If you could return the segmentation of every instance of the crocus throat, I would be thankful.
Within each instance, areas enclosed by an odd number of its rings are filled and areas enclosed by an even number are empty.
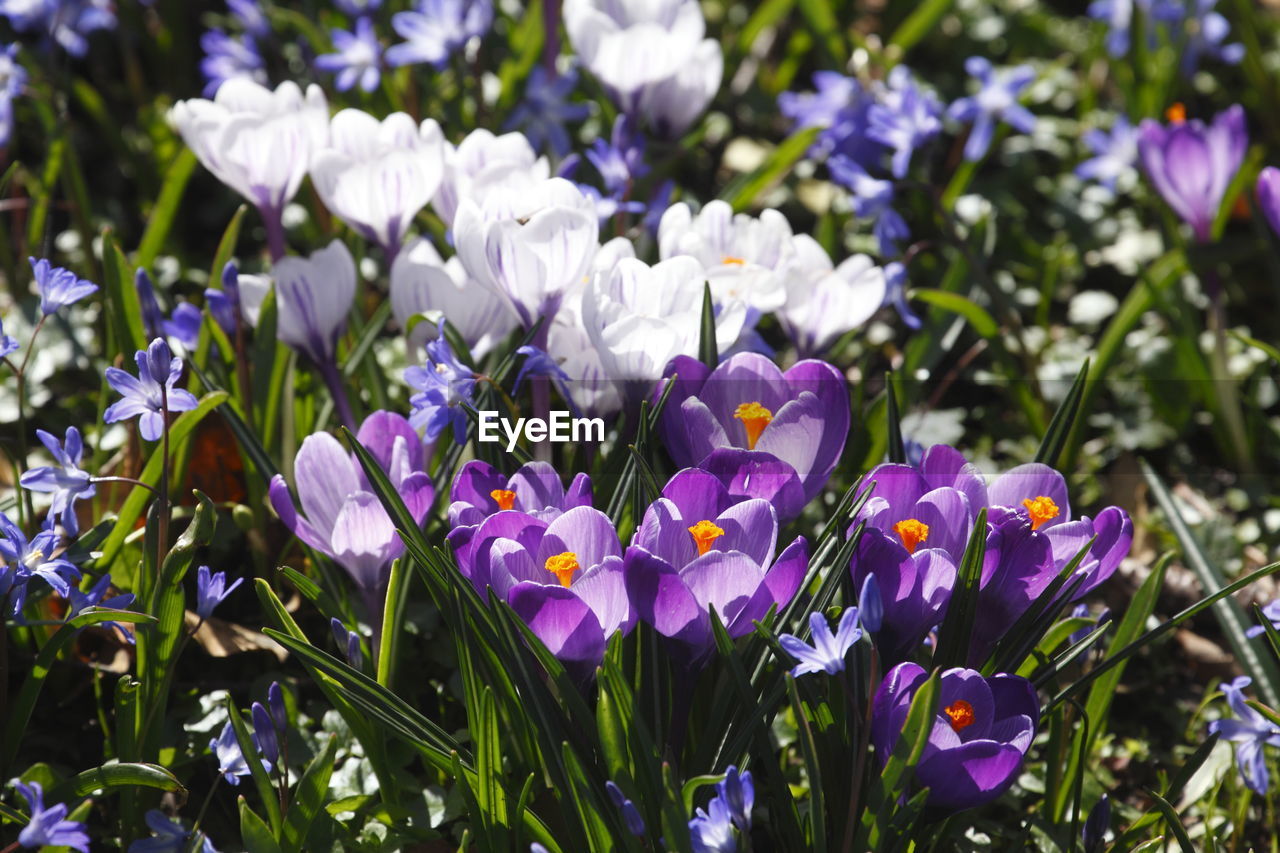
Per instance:
[[[734,417],[742,421],[746,432],[748,449],[753,450],[763,431],[773,419],[773,413],[758,402],[741,403],[735,410]]]
[[[942,709],[949,719],[952,729],[957,732],[975,723],[975,715],[972,705],[965,700],[959,699]]]
[[[1023,504],[1028,511],[1032,524],[1032,529],[1035,530],[1048,521],[1055,518],[1060,514],[1060,510],[1052,499],[1046,496],[1039,496],[1033,499],[1024,499]]]
[[[562,586],[567,588],[571,585],[574,572],[581,570],[574,552],[565,552],[547,558],[545,564],[546,570],[554,574]]]
[[[894,532],[898,534],[904,547],[913,554],[919,544],[927,540],[929,532],[928,525],[916,519],[907,519],[896,523],[893,527]]]
[[[490,495],[498,505],[499,509],[504,511],[513,509],[516,495],[514,491],[503,489],[495,489],[490,492]]]
[[[724,530],[709,520],[703,520],[688,528],[695,542],[699,555],[707,554],[715,540],[725,534]]]
[[[1186,122],[1186,110],[1184,105],[1180,102],[1174,102],[1166,111],[1166,119],[1173,124],[1180,124]]]

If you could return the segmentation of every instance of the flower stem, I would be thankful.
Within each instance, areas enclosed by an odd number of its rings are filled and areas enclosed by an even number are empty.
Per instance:
[[[169,421],[167,402],[167,386],[162,383],[161,388],[162,446],[162,467],[158,493],[156,498],[158,519],[157,536],[157,553],[155,570],[158,583],[167,548],[170,508],[169,493],[170,464]]]
[[[320,373],[331,394],[340,421],[351,430],[356,430],[356,424],[339,370],[332,361],[327,361],[319,366]]]
[[[268,249],[273,263],[282,259],[287,253],[284,230],[282,219],[282,211],[274,208],[264,206],[259,208],[265,225]]]
[[[19,477],[27,470],[28,442],[25,411],[25,379],[27,366],[34,349],[35,342],[49,315],[43,314],[35,326],[21,362],[16,369],[19,449],[17,462]],[[22,494],[19,503],[20,524],[26,524],[34,520],[34,507],[31,490],[19,489]]]

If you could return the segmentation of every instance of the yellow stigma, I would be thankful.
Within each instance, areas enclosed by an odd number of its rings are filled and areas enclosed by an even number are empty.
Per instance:
[[[773,418],[772,412],[757,402],[741,403],[735,410],[734,417],[742,421],[747,435],[748,448],[753,450],[761,434]]]
[[[513,509],[516,494],[514,491],[503,489],[495,489],[490,492],[490,495],[498,505],[500,510],[509,510]]]
[[[546,570],[556,575],[562,587],[569,587],[572,582],[573,574],[581,569],[574,552],[565,552],[547,558],[545,565]]]
[[[945,707],[944,712],[949,718],[950,724],[954,731],[958,732],[975,722],[975,715],[972,705],[964,700],[960,699]]]
[[[1024,499],[1023,504],[1027,509],[1032,522],[1032,529],[1036,530],[1044,523],[1060,515],[1060,510],[1052,499],[1046,496],[1039,496],[1033,499]]]
[[[916,519],[907,519],[896,523],[893,527],[894,532],[897,533],[908,552],[913,554],[919,544],[927,540],[929,533],[928,525]]]
[[[1186,107],[1180,102],[1176,102],[1167,109],[1165,114],[1168,121],[1175,124],[1180,124],[1186,122]]]
[[[707,554],[715,540],[725,534],[724,530],[709,520],[703,520],[688,529],[694,539],[699,555]]]
[[[726,255],[721,258],[721,263],[727,265],[733,265],[742,266],[746,264],[746,260],[744,258]]]

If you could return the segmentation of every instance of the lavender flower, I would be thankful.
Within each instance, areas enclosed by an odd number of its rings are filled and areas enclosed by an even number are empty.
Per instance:
[[[360,17],[367,16],[381,7],[382,0],[335,0],[335,5],[340,11],[349,16],[354,17]]]
[[[74,564],[60,556],[52,556],[61,549],[62,537],[54,530],[44,529],[29,540],[17,525],[12,522],[4,513],[0,512],[0,578],[0,595],[11,593],[15,613],[20,611],[25,599],[25,583],[33,576],[39,577],[63,597],[70,597],[70,581],[80,578],[80,571]]]
[[[363,653],[359,634],[348,629],[337,617],[331,619],[331,631],[338,647],[343,651],[348,662],[352,667],[358,669],[363,666]]]
[[[14,126],[13,101],[21,91],[27,79],[26,72],[16,61],[19,44],[14,43],[7,45],[0,45],[0,150],[9,144]]]
[[[28,803],[29,821],[18,834],[18,844],[25,848],[40,848],[45,846],[70,847],[85,853],[89,853],[89,837],[83,822],[66,820],[68,807],[65,803],[45,808],[42,787],[39,782],[24,783],[14,778],[11,782]]]
[[[110,574],[104,574],[88,591],[83,591],[76,586],[71,586],[67,594],[68,606],[64,621],[69,621],[90,608],[112,610],[124,610],[134,602],[135,597],[131,592],[106,599],[112,583]],[[112,621],[97,623],[99,627],[114,630],[130,644],[135,644],[134,635],[120,624]]]
[[[31,468],[20,477],[20,485],[31,491],[53,494],[49,517],[58,516],[69,536],[75,536],[79,530],[74,505],[75,501],[95,496],[95,487],[89,474],[78,467],[84,451],[79,430],[73,426],[66,429],[64,443],[59,443],[57,437],[42,430],[37,430],[37,436],[55,460],[56,465]]]
[[[251,707],[251,716],[255,737],[259,747],[265,758],[274,764],[279,759],[280,749],[277,728],[271,715],[265,707],[259,702],[254,702]]]
[[[240,747],[231,723],[227,721],[218,737],[210,740],[209,748],[214,754],[219,764],[218,771],[230,785],[239,786],[240,777],[247,776],[252,772]],[[271,771],[271,763],[265,759],[260,759],[266,770]],[[252,737],[255,748],[259,748],[258,734],[254,733]]]
[[[646,831],[645,822],[634,804],[612,780],[606,782],[606,790],[612,802],[621,812],[629,832],[634,836],[643,837]]]
[[[1210,722],[1209,733],[1216,733],[1235,744],[1235,755],[1239,772],[1247,787],[1259,794],[1266,794],[1269,789],[1269,774],[1264,750],[1265,746],[1280,747],[1280,728],[1248,704],[1242,691],[1252,683],[1248,676],[1240,676],[1230,683],[1222,685],[1222,689],[1234,717]]]
[[[942,105],[932,93],[921,89],[907,67],[899,65],[892,70],[888,78],[888,87],[878,102],[871,105],[867,115],[868,121],[867,136],[893,150],[892,175],[899,180],[906,175],[913,152],[938,134],[942,128]]]
[[[151,279],[145,269],[139,267],[135,274],[135,287],[141,305],[144,325],[148,334],[154,337],[164,335],[174,338],[188,351],[196,348],[203,317],[199,309],[188,303],[178,303],[169,317],[165,316],[159,305]]]
[[[338,91],[346,91],[358,84],[363,91],[371,92],[377,88],[380,80],[379,64],[381,57],[381,49],[371,19],[365,16],[356,19],[354,33],[338,29],[331,30],[331,35],[336,52],[316,57],[314,64],[316,69],[336,73],[335,85]]]
[[[6,17],[15,30],[26,33],[40,33],[75,57],[83,57],[88,51],[88,36],[95,31],[113,29],[117,23],[112,0],[0,0],[0,17]]]
[[[1270,166],[1261,170],[1257,181],[1256,188],[1257,199],[1263,213],[1274,232],[1280,235],[1280,169]],[[0,353],[5,352],[5,345],[0,341]],[[16,342],[13,342],[13,349],[17,348]]]
[[[1280,599],[1276,599],[1261,608],[1263,617],[1277,630],[1280,631]],[[1255,625],[1246,630],[1246,637],[1253,638],[1266,633],[1266,628],[1262,625]]]
[[[197,580],[197,598],[196,613],[202,620],[207,619],[211,616],[215,608],[224,600],[243,582],[243,578],[238,578],[227,586],[225,572],[217,572],[211,574],[208,566],[199,566]]]
[[[259,0],[227,0],[228,9],[247,32],[256,38],[261,39],[269,37],[271,33],[269,21],[259,4]]]
[[[6,357],[19,349],[20,345],[16,339],[5,334],[3,330],[3,322],[0,320],[0,360]]]
[[[238,39],[217,28],[212,28],[201,35],[200,45],[205,55],[200,64],[200,70],[206,81],[202,94],[206,97],[214,96],[223,83],[234,78],[250,79],[260,84],[266,84],[268,80],[264,61],[253,38],[247,35]]]
[[[1190,5],[1186,10],[1184,22],[1186,36],[1179,69],[1184,76],[1192,76],[1205,56],[1230,65],[1240,64],[1245,54],[1245,49],[1242,43],[1224,44],[1230,32],[1230,25],[1226,18],[1215,10],[1218,0],[1191,0]]]
[[[1086,853],[1101,853],[1105,845],[1105,836],[1110,824],[1111,814],[1111,806],[1108,794],[1104,793],[1095,805],[1090,810],[1082,831],[1082,843]]]
[[[53,267],[47,259],[28,258],[41,299],[41,314],[47,316],[97,291],[99,286],[86,280],[80,279],[72,272],[60,267]]]
[[[833,635],[824,614],[815,611],[810,616],[812,646],[792,634],[784,634],[779,637],[779,642],[786,651],[800,663],[790,671],[793,677],[820,672],[832,675],[845,671],[845,658],[850,648],[860,640],[863,632],[860,626],[858,608],[848,607],[842,615],[836,633]]]
[[[106,368],[106,381],[124,398],[109,406],[104,415],[104,423],[112,423],[140,415],[139,426],[143,438],[154,441],[160,438],[165,428],[166,412],[180,412],[195,409],[198,400],[188,391],[174,387],[182,372],[182,359],[173,356],[166,342],[157,337],[145,351],[139,350],[134,357],[139,371],[136,378],[125,371],[114,367]]]
[[[444,335],[442,322],[438,338],[426,345],[426,365],[407,368],[405,372],[405,380],[417,393],[410,398],[411,407],[410,424],[423,433],[427,441],[435,441],[447,426],[452,426],[455,443],[462,444],[465,440],[467,417],[463,404],[474,407],[475,373],[459,361]]]
[[[1094,128],[1084,134],[1083,140],[1093,153],[1093,157],[1077,166],[1075,173],[1081,180],[1095,180],[1114,193],[1118,179],[1133,172],[1138,159],[1138,129],[1131,124],[1125,116],[1117,114],[1109,132]]]
[[[145,822],[154,835],[149,838],[136,840],[129,845],[127,853],[188,853],[192,850],[193,834],[181,821],[171,818],[157,808],[145,812]],[[218,853],[207,836],[201,833],[199,853]]]
[[[730,765],[727,770],[724,780],[716,784],[716,795],[710,802],[706,810],[698,808],[689,824],[694,853],[733,853],[737,848],[735,828],[745,834],[750,831],[752,810],[754,802],[754,788],[750,772],[739,773],[737,767]]]
[[[829,70],[814,73],[812,80],[817,90],[813,93],[783,93],[778,100],[779,110],[793,121],[793,130],[815,127],[823,128],[810,150],[810,155],[821,158],[839,153],[866,167],[873,166],[881,154],[880,144],[868,136],[871,109],[874,99],[856,79]]]
[[[895,196],[895,188],[892,181],[874,179],[853,160],[842,155],[829,159],[829,167],[833,178],[853,192],[853,207],[856,215],[874,221],[873,232],[879,243],[880,254],[889,257],[899,255],[898,242],[910,238],[910,232],[906,222],[892,206]]]
[[[1166,127],[1151,119],[1141,122],[1138,142],[1139,152],[1145,172],[1159,193],[1181,218],[1191,226],[1198,242],[1207,242],[1228,186],[1241,165],[1248,144],[1244,113],[1241,106],[1235,105],[1215,116],[1211,124],[1196,120],[1185,121],[1176,119]]]
[[[240,320],[241,307],[240,302],[238,266],[234,260],[226,262],[222,274],[222,289],[208,288],[204,291],[206,305],[214,319],[227,335],[234,335]]]
[[[918,329],[922,326],[922,322],[918,315],[910,308],[906,296],[906,268],[901,262],[893,262],[885,265],[884,269],[886,284],[886,295],[883,305],[892,304],[907,327],[911,329]]]
[[[392,17],[392,28],[406,41],[389,48],[386,53],[387,64],[394,67],[420,63],[429,63],[440,69],[447,63],[449,56],[462,47],[471,39],[483,36],[492,26],[494,11],[492,0],[419,0],[417,11],[399,12]]]
[[[965,64],[966,71],[980,83],[980,89],[975,95],[957,100],[948,108],[948,116],[955,121],[972,122],[973,126],[964,151],[965,160],[978,161],[988,152],[998,122],[1003,121],[1023,133],[1033,133],[1036,120],[1034,115],[1018,103],[1018,96],[1035,80],[1035,71],[1029,64],[996,71],[987,59],[980,57],[970,57]]]
[[[535,150],[549,150],[562,157],[571,149],[571,141],[564,125],[573,122],[580,122],[590,114],[589,104],[568,101],[577,85],[577,71],[572,69],[560,74],[551,73],[541,66],[535,66],[526,83],[525,98],[513,109],[503,127],[506,131],[521,129]]]

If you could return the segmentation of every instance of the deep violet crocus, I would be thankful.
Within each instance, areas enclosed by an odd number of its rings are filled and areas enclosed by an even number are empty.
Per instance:
[[[802,507],[823,489],[841,454],[850,426],[850,408],[844,378],[836,368],[819,360],[802,360],[784,373],[774,363],[757,353],[738,353],[711,370],[696,359],[677,355],[665,373],[674,386],[663,413],[661,427],[665,443],[677,465],[702,467],[719,477],[735,498],[761,497],[771,501],[783,521],[797,517]]]
[[[919,785],[930,789],[927,803],[930,808],[952,812],[978,806],[996,799],[1011,785],[1021,769],[1038,724],[1040,709],[1034,686],[1025,678],[1001,673],[987,679],[972,669],[954,668],[942,672],[935,721],[914,775]],[[888,672],[874,697],[871,736],[879,763],[883,766],[899,738],[915,693],[929,678],[927,671],[910,662],[897,665]]]
[[[451,527],[473,526],[499,511],[515,510],[549,522],[571,508],[592,505],[592,487],[589,475],[578,472],[566,490],[560,476],[549,463],[538,461],[527,463],[509,477],[483,461],[471,460],[463,465],[455,477],[451,489],[448,515]]]
[[[808,568],[808,545],[803,537],[797,537],[777,557],[778,513],[769,502],[759,498],[740,500],[717,477],[698,469],[685,469],[669,481],[659,499],[649,506],[624,559],[626,590],[641,619],[675,642],[675,655],[696,666],[711,650],[714,643],[709,611],[713,607],[731,638],[743,636],[775,605],[782,607],[792,600]]]
[[[54,465],[31,468],[20,477],[20,485],[27,490],[52,494],[49,516],[58,519],[70,537],[78,533],[78,524],[74,506],[77,500],[90,498],[95,495],[95,488],[90,475],[79,467],[83,452],[83,446],[79,430],[73,426],[67,428],[64,441],[60,443],[56,436],[42,430],[37,430],[37,437],[54,458]]]
[[[1202,121],[1176,118],[1167,126],[1150,119],[1141,122],[1138,143],[1140,158],[1145,172],[1157,191],[1182,219],[1191,226],[1197,240],[1202,243],[1210,240],[1212,227],[1227,189],[1240,167],[1248,144],[1244,112],[1240,105],[1235,105],[1216,115],[1209,126]]]
[[[548,522],[514,510],[498,512],[481,523],[468,544],[457,553],[460,568],[482,594],[490,587],[499,599],[507,601],[555,656],[580,677],[587,678],[602,659],[606,641],[615,631],[629,632],[636,619],[623,582],[622,550],[613,523],[601,512],[589,506],[577,506]]]
[[[858,543],[850,564],[854,583],[862,589],[872,583],[878,591],[883,615],[878,625],[867,625],[882,659],[888,664],[897,663],[909,657],[934,627],[942,622],[957,576],[957,567],[947,552],[938,548],[920,548],[910,551],[893,535],[868,526]]]
[[[350,575],[364,595],[372,619],[378,619],[392,561],[403,552],[403,542],[377,496],[373,492],[358,461],[329,433],[317,433],[305,438],[294,462],[295,482],[305,517],[297,512],[283,476],[277,475],[271,480],[270,495],[273,507],[286,526],[308,545],[339,563]],[[365,418],[356,439],[377,459],[416,521],[422,521],[434,500],[435,490],[424,468],[424,450],[421,438],[402,416],[380,410]]]
[[[1261,170],[1257,181],[1256,190],[1259,205],[1273,231],[1280,235],[1280,169],[1270,166]]]
[[[102,417],[106,424],[139,416],[139,428],[143,438],[152,441],[160,439],[164,430],[167,413],[187,411],[197,407],[197,400],[190,391],[174,387],[182,374],[183,360],[174,356],[163,338],[155,338],[146,350],[139,350],[135,355],[138,372],[137,378],[120,368],[108,367],[105,374],[108,384],[123,397],[108,408]]]

